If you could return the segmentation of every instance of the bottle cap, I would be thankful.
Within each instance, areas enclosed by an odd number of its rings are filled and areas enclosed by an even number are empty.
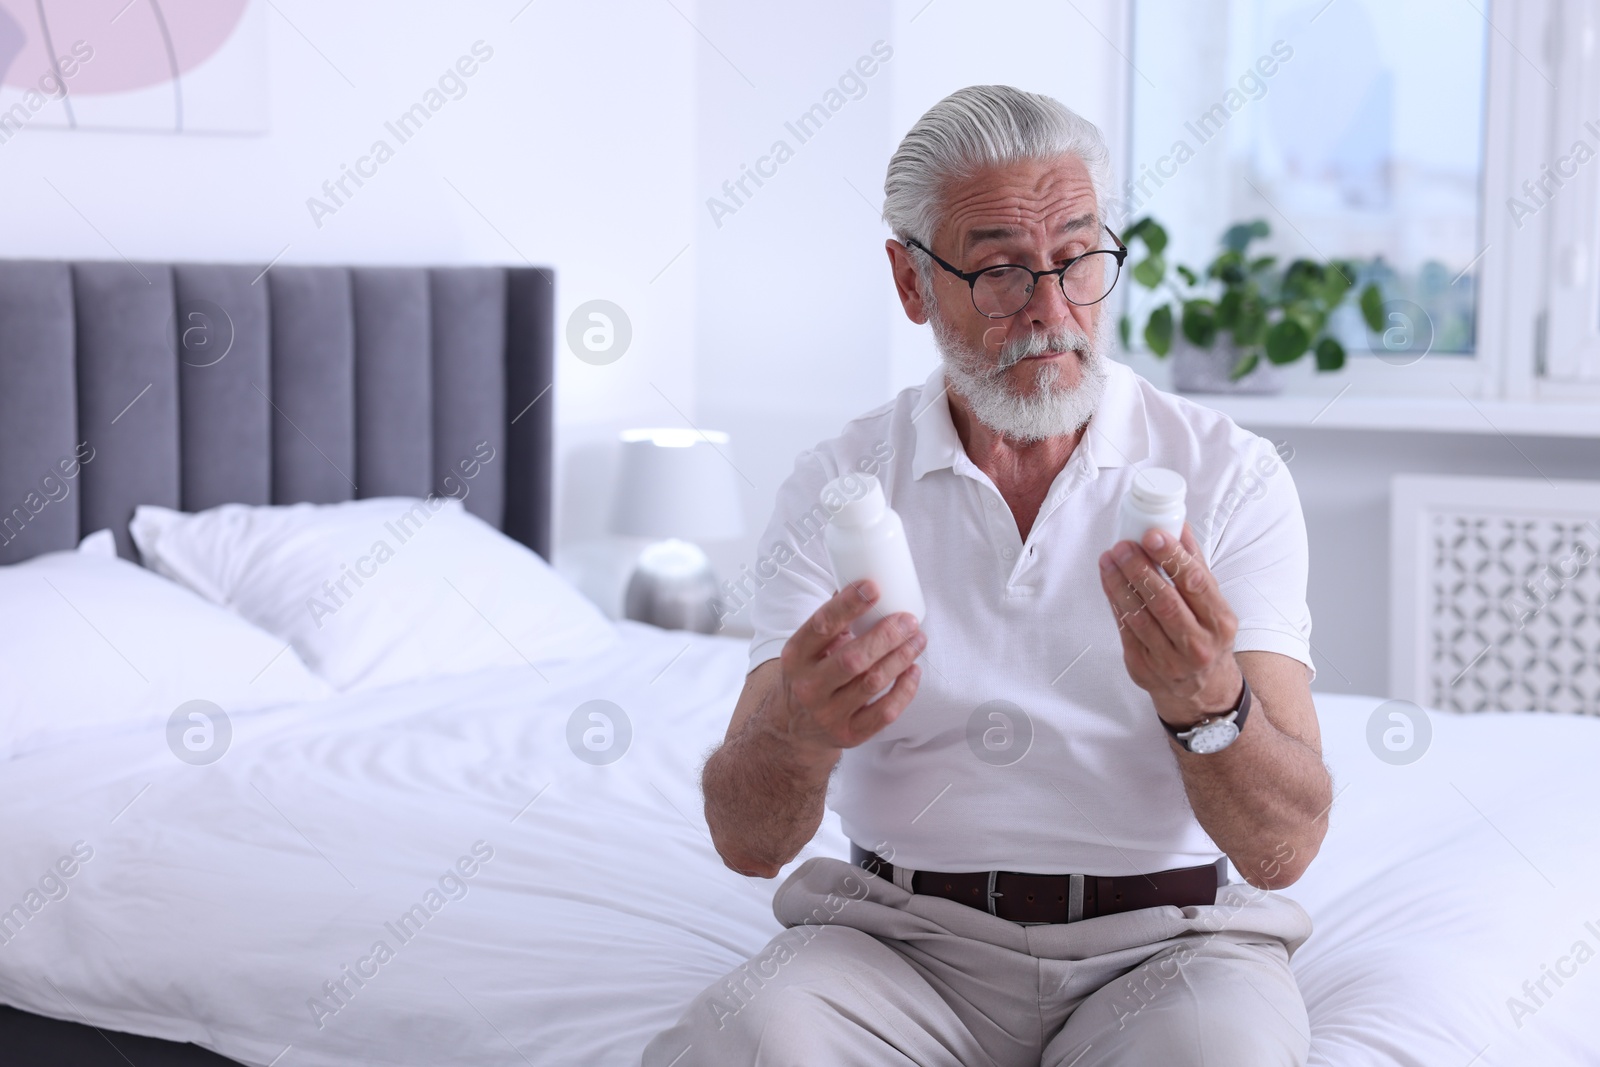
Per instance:
[[[834,525],[850,528],[864,527],[878,520],[888,508],[881,485],[874,475],[851,473],[832,480],[824,486],[821,495],[822,504],[832,513],[831,521]]]
[[[1186,483],[1184,478],[1176,472],[1166,468],[1150,467],[1135,472],[1129,491],[1136,505],[1147,510],[1161,510],[1183,502],[1186,495]]]

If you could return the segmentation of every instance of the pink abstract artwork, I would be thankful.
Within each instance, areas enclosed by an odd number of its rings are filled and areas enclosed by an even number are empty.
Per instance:
[[[266,29],[258,0],[0,0],[0,145],[26,128],[125,130],[182,133],[243,133],[264,131],[266,124]]]

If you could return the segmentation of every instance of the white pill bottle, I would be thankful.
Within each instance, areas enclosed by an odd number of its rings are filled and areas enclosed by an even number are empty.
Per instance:
[[[1175,542],[1180,538],[1186,515],[1186,481],[1179,473],[1166,468],[1148,467],[1136,471],[1121,503],[1115,541],[1130,540],[1141,544],[1146,532],[1152,528],[1158,528],[1171,535]]]
[[[888,615],[906,611],[921,622],[925,614],[925,602],[899,515],[887,506],[882,486],[874,475],[849,474],[828,482],[820,498],[833,515],[824,532],[824,542],[839,589],[861,579],[871,579],[878,587],[880,599],[852,623],[851,633],[859,637]]]

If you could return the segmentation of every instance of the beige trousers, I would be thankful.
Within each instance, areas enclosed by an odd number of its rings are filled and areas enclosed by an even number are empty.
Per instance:
[[[774,895],[774,913],[786,928],[762,952],[699,994],[676,1024],[657,1036],[644,1051],[642,1067],[885,1067],[890,1064],[929,1067],[1180,1067],[1302,1067],[1309,1053],[1309,1023],[1288,959],[1312,932],[1308,914],[1291,899],[1237,882],[1220,888],[1214,906],[1152,908],[1065,924],[1022,926],[953,901],[908,892],[841,860],[816,857],[795,870]]]

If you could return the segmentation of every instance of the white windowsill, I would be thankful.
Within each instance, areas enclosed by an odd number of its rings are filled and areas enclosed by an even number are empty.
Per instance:
[[[1507,401],[1442,397],[1421,398],[1398,396],[1232,396],[1209,394],[1186,394],[1192,401],[1220,410],[1245,427],[1289,427],[1337,430],[1365,430],[1587,438],[1600,438],[1600,403]]]

